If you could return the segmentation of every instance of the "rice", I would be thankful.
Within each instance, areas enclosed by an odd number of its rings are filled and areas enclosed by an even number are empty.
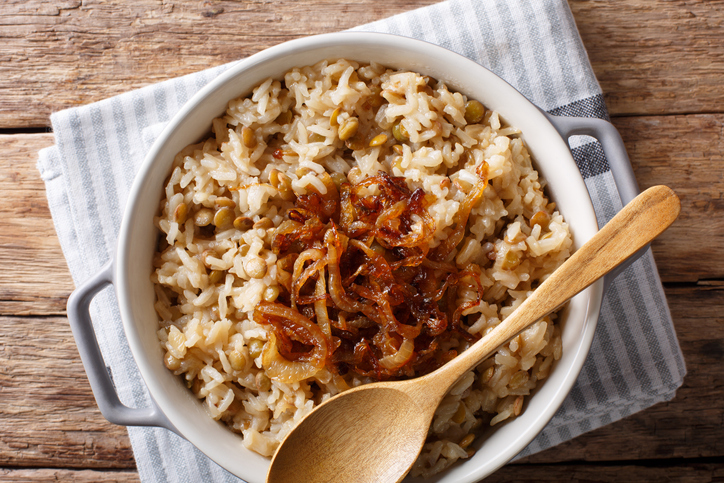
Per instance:
[[[426,246],[432,251],[444,249],[462,216],[468,216],[463,234],[440,262],[473,271],[476,282],[458,285],[454,301],[463,308],[460,323],[463,332],[441,338],[440,350],[454,355],[494,328],[570,255],[572,241],[567,224],[544,193],[545,182],[539,176],[518,130],[503,123],[498,114],[427,76],[340,60],[289,70],[282,79],[266,79],[249,96],[230,101],[225,115],[213,121],[211,137],[180,152],[175,158],[155,222],[162,233],[154,261],[153,279],[160,322],[158,335],[167,368],[181,377],[214,417],[242,435],[245,447],[270,457],[282,439],[316,405],[348,388],[374,381],[374,377],[327,363],[322,367],[285,360],[273,328],[253,316],[256,308],[288,298],[290,276],[272,243],[299,198],[313,194],[323,199],[345,183],[358,184],[381,173],[402,178],[410,191],[424,190],[427,216],[410,219],[409,233],[419,233],[432,226]],[[561,356],[561,333],[553,314],[534,324],[461,379],[441,403],[433,420],[427,442],[411,474],[429,476],[472,454],[471,444],[483,428],[519,416],[525,399]],[[465,208],[467,197],[481,181],[483,167],[486,186],[472,206]],[[304,253],[310,264],[327,256],[323,245]],[[371,197],[380,191],[374,184],[367,188]]]

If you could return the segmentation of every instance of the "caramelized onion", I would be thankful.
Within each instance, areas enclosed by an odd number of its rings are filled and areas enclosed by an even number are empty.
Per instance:
[[[282,334],[282,338],[292,339],[304,345],[312,345],[312,350],[300,355],[299,359],[306,360],[319,369],[324,366],[327,355],[327,347],[326,338],[320,327],[296,310],[279,303],[262,302],[255,309],[254,315],[255,321],[261,324],[272,325],[278,337]]]
[[[332,341],[332,336],[331,325],[327,309],[327,303],[326,284],[324,276],[324,268],[320,268],[319,271],[317,280],[315,286],[315,295],[316,299],[314,303],[314,308],[316,317],[316,321],[318,325],[327,338],[328,343]]]
[[[272,249],[277,255],[278,280],[287,293],[281,293],[277,303],[261,303],[255,311],[254,320],[272,328],[274,333],[263,356],[264,368],[280,381],[296,381],[312,375],[325,366],[335,375],[350,371],[378,379],[409,377],[432,371],[456,355],[456,350],[441,350],[451,338],[475,339],[463,326],[463,313],[481,303],[483,291],[478,272],[472,268],[459,269],[449,258],[465,235],[470,211],[480,200],[487,185],[487,165],[483,163],[477,170],[479,180],[462,201],[452,232],[435,250],[429,250],[437,227],[428,209],[436,198],[420,189],[410,190],[404,178],[391,176],[382,172],[354,184],[344,182],[337,188],[328,174],[319,175],[327,193],[311,187],[306,195],[299,196],[272,237]],[[477,298],[457,304],[458,287],[462,284],[476,287]]]
[[[404,365],[412,358],[414,346],[414,343],[412,339],[404,339],[399,349],[392,354],[386,356],[379,360],[379,364],[388,370],[396,370]]]
[[[280,355],[277,346],[277,338],[275,334],[271,333],[270,338],[263,350],[262,355],[262,366],[270,378],[289,384],[301,381],[315,375],[321,369],[308,361],[291,361]]]
[[[319,272],[326,264],[326,253],[319,249],[312,248],[306,250],[299,255],[294,263],[294,268],[292,277],[291,296],[291,307],[296,309],[296,302],[301,296],[301,290],[310,277]],[[305,269],[304,265],[308,261],[314,262]],[[316,296],[313,300],[317,300]]]
[[[352,299],[346,294],[342,283],[339,264],[342,252],[342,245],[338,232],[334,226],[327,232],[324,238],[327,250],[327,261],[329,273],[329,293],[336,306],[342,310],[349,312],[362,312],[365,308],[363,304]]]

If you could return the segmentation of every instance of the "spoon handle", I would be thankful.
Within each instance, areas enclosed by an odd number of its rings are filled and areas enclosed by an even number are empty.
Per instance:
[[[538,287],[524,303],[487,335],[478,341],[471,347],[430,376],[442,383],[438,386],[448,387],[464,374],[490,355],[501,346],[527,327],[550,313],[620,264],[663,232],[678,216],[680,209],[679,199],[671,189],[665,186],[655,186],[643,192],[622,209],[619,213],[566,261],[544,282]],[[443,379],[447,381],[447,385],[442,384]]]

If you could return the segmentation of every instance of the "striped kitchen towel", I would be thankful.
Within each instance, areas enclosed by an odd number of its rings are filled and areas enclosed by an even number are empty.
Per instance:
[[[74,281],[79,284],[97,272],[112,257],[127,196],[136,173],[150,145],[166,123],[196,91],[230,66],[224,65],[117,96],[100,102],[59,112],[51,117],[56,144],[40,152],[38,167],[45,184],[54,223]],[[384,32],[423,39],[460,53],[496,72],[542,109],[556,115],[608,118],[602,94],[590,65],[566,0],[450,0],[360,27],[355,30]],[[570,395],[542,433],[520,455],[530,455],[673,397],[685,374],[685,366],[653,258],[649,252],[615,280],[606,295],[590,355]],[[142,482],[239,481],[172,432],[155,428],[128,428]],[[91,313],[104,357],[123,403],[140,408],[148,404],[148,396],[127,345],[113,291],[107,288],[92,302]],[[600,225],[606,223],[621,207],[609,166],[599,144],[590,138],[572,138],[571,146],[592,197]]]

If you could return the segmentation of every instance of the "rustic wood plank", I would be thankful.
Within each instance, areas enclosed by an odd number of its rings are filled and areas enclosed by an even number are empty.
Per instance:
[[[395,2],[380,2],[372,0],[313,0],[306,2],[271,2],[260,0],[178,3],[152,0],[136,0],[127,2],[67,1],[51,6],[40,0],[4,5],[0,15],[0,89],[4,98],[0,106],[0,127],[48,126],[50,112],[95,101],[146,85],[242,58],[284,41],[307,35],[340,31],[440,0],[406,0]]]
[[[724,115],[713,115],[662,116],[648,117],[621,117],[612,119],[614,124],[622,135],[641,189],[660,184],[671,186],[681,198],[682,210],[676,222],[652,244],[662,280],[673,282],[693,281],[724,277],[724,219],[721,215],[724,208]]]
[[[682,198],[682,216],[653,246],[671,308],[689,372],[676,398],[513,465],[506,466],[485,481],[648,481],[668,479],[695,482],[724,480],[724,466],[710,462],[724,455],[724,366],[724,314],[722,187],[724,72],[724,2],[720,0],[623,0],[616,2],[568,0],[615,122],[624,137],[642,188],[662,183],[673,187]],[[4,3],[0,12],[0,130],[48,126],[50,112],[99,100],[141,86],[247,56],[272,45],[304,35],[336,31],[432,3],[439,0],[380,2],[373,0],[309,0],[305,2],[275,2],[252,0],[174,4],[167,0],[136,0],[117,2],[66,0],[52,4],[34,0]],[[0,168],[0,266],[12,268],[0,271],[0,481],[139,481],[125,429],[107,423],[96,408],[64,316],[66,299],[73,287],[50,219],[42,182],[35,168],[37,150],[52,143],[50,134],[0,136],[5,157]],[[704,113],[704,115],[640,117],[644,115]]]
[[[0,437],[0,465],[51,467],[132,468],[134,464],[125,431],[102,420],[87,385],[75,383],[85,378],[65,319],[57,317],[3,318],[0,358],[2,393],[0,419]],[[724,454],[722,445],[721,392],[724,382],[721,372],[722,343],[722,285],[710,281],[697,288],[672,286],[666,290],[690,372],[676,399],[581,437],[527,461],[614,461],[622,459],[716,456]],[[684,208],[681,219],[667,233],[672,239],[653,246],[663,275],[671,282],[721,278],[721,227],[715,214],[721,210],[721,191],[722,115],[616,118],[615,123],[624,136],[642,188],[659,182],[671,185],[682,197]],[[72,286],[52,228],[43,187],[34,164],[37,150],[53,142],[49,134],[0,135],[0,146],[5,147],[6,161],[0,165],[0,196],[5,196],[0,217],[0,259],[14,270],[0,272],[0,307],[7,313],[61,313]],[[709,236],[709,257],[687,241],[699,235]],[[70,388],[67,393],[47,391],[58,380]],[[43,400],[43,416],[30,416],[37,408],[28,401]],[[43,332],[48,326],[63,333],[58,340]],[[35,339],[48,342],[43,346],[26,341]],[[38,418],[48,424],[36,430]],[[9,335],[23,334],[20,343]]]
[[[126,430],[105,420],[96,406],[67,321],[64,317],[0,317],[0,466],[100,468],[136,468]]]
[[[20,134],[16,135],[0,135],[0,145],[4,160],[0,165],[0,266],[13,268],[9,270],[0,270],[0,314],[64,314],[67,298],[74,288],[50,215],[43,182],[36,167],[38,150],[53,143],[53,134]]]
[[[721,0],[675,1],[660,0],[652,1],[631,0],[611,2],[595,2],[584,0],[568,0],[595,73],[605,94],[605,99],[612,114],[662,114],[706,112],[721,112],[724,99],[724,86],[721,81],[724,70],[724,37],[722,28],[724,24],[724,4]]]
[[[523,465],[517,464],[505,466],[486,479],[485,483],[507,482],[530,483],[543,482],[578,481],[608,483],[638,483],[642,481],[676,481],[688,483],[706,483],[724,478],[724,465],[713,463],[697,463],[693,462],[669,466],[655,467],[640,465],[606,466],[590,465]],[[129,471],[111,471],[44,469],[0,469],[0,481],[10,483],[31,481],[41,483],[60,482],[77,483],[111,482],[128,483],[140,481],[137,473]]]
[[[404,0],[392,3],[372,0],[309,0],[305,2],[270,2],[259,0],[180,3],[152,0],[110,2],[69,0],[51,5],[39,0],[4,4],[0,16],[0,90],[4,96],[0,108],[0,128],[48,126],[50,112],[92,102],[149,84],[244,57],[281,42],[302,36],[339,31],[432,3],[439,0]],[[569,1],[570,5],[612,114],[640,114],[722,112],[724,93],[721,77],[724,72],[724,44],[721,32],[724,13],[721,1],[624,0],[613,2]]]
[[[66,320],[61,317],[0,317],[0,466],[75,468],[134,468],[134,463],[129,441],[124,429],[106,422],[99,413],[87,382]],[[724,315],[724,283],[709,283],[698,287],[680,286],[667,288],[667,295],[687,365],[688,374],[675,399],[584,435],[557,447],[525,459],[525,463],[628,461],[644,459],[724,457],[724,421],[721,416],[724,409]]]
[[[524,462],[541,463],[552,461],[612,461],[648,459],[715,457],[724,456],[724,420],[722,416],[724,409],[724,293],[724,283],[719,282],[693,287],[682,286],[666,288],[666,293],[687,368],[687,374],[681,387],[672,401],[660,404],[612,424],[583,435],[556,447],[526,458]]]
[[[724,270],[724,218],[717,215],[724,207],[724,173],[721,168],[724,154],[724,115],[703,115],[615,118],[614,123],[622,134],[642,188],[657,184],[666,184],[672,187],[682,199],[682,213],[673,226],[653,243],[653,247],[662,279],[667,282],[685,282],[721,278]],[[15,267],[9,271],[0,271],[0,314],[63,314],[67,297],[74,287],[57,240],[48,209],[43,184],[36,167],[37,150],[53,143],[51,134],[20,134],[16,135],[0,135],[0,146],[5,154],[5,163],[0,164],[0,264]]]
[[[107,471],[85,470],[43,469],[6,469],[0,468],[0,481],[7,483],[18,483],[31,481],[37,483],[55,483],[59,482],[76,483],[101,483],[106,482],[129,483],[136,483],[140,481],[137,471]]]
[[[509,482],[522,483],[538,483],[567,481],[571,482],[602,483],[639,483],[643,481],[673,481],[689,483],[706,483],[719,480],[724,477],[724,465],[717,463],[702,464],[683,462],[675,465],[656,466],[638,465],[617,465],[613,466],[591,465],[524,465],[514,464],[505,466],[483,481],[487,483]]]

